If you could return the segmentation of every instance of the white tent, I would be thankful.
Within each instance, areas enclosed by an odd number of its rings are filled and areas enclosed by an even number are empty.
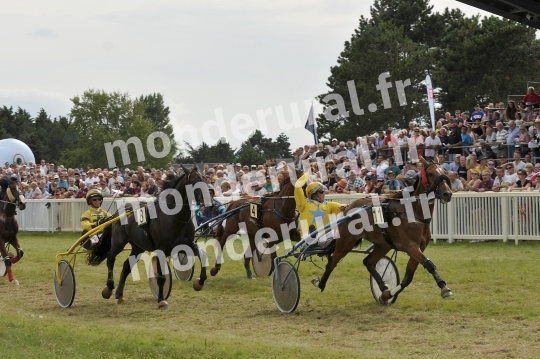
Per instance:
[[[7,162],[10,164],[15,163],[21,164],[24,162],[28,163],[31,162],[35,163],[35,159],[34,155],[29,147],[23,142],[16,139],[8,139],[0,140],[0,167]]]

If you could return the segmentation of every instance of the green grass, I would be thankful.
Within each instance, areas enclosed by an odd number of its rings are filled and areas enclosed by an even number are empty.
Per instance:
[[[219,276],[209,278],[202,292],[193,291],[191,284],[174,280],[168,311],[160,312],[145,280],[134,282],[129,277],[125,291],[126,303],[117,306],[115,299],[103,300],[100,295],[106,280],[106,266],[88,267],[80,255],[75,266],[77,293],[73,307],[66,309],[58,307],[53,291],[54,255],[65,250],[78,238],[75,233],[19,233],[26,257],[14,266],[14,272],[21,285],[17,287],[0,277],[0,290],[4,311],[0,325],[0,345],[3,358],[341,358],[396,358],[411,357],[434,358],[536,358],[540,349],[540,310],[538,306],[538,257],[540,243],[477,243],[431,244],[425,251],[455,294],[453,298],[443,300],[431,276],[422,268],[418,268],[413,282],[400,296],[394,305],[383,307],[374,301],[369,286],[369,276],[362,264],[363,254],[350,254],[338,265],[322,294],[309,283],[311,279],[321,275],[323,270],[306,261],[300,266],[301,300],[296,312],[287,315],[279,313],[272,300],[271,277],[245,280],[243,263],[226,258]],[[407,256],[399,253],[398,266],[403,277]],[[115,280],[126,256],[125,252],[117,261]],[[322,268],[326,263],[318,258],[313,261]]]

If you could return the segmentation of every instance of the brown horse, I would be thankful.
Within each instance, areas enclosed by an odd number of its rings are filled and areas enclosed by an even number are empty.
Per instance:
[[[280,191],[275,195],[271,197],[253,197],[249,196],[229,203],[226,211],[233,211],[238,208],[244,206],[243,208],[237,210],[237,212],[226,219],[224,228],[222,223],[218,226],[217,231],[218,240],[222,250],[229,236],[234,235],[241,229],[240,224],[245,225],[244,229],[247,233],[249,238],[249,247],[246,252],[244,265],[248,279],[252,279],[252,274],[250,266],[250,258],[248,254],[250,250],[257,248],[255,238],[258,231],[262,229],[277,234],[274,236],[270,234],[270,240],[273,244],[277,244],[288,238],[294,241],[300,241],[300,234],[296,225],[296,206],[294,196],[294,186],[291,182],[289,172],[286,170],[279,173],[278,178],[280,178]],[[248,203],[260,203],[258,220],[251,218],[250,206],[245,206]],[[215,276],[221,268],[221,264],[217,260],[215,265],[210,271],[211,275]],[[276,256],[275,249],[271,253],[272,263]],[[288,227],[284,232],[283,228],[286,224]],[[254,255],[260,255],[257,250]]]
[[[20,210],[24,210],[26,205],[23,200],[21,200],[19,193],[15,185],[10,185],[3,193],[0,199],[0,254],[5,265],[9,281],[17,285],[20,283],[15,278],[12,271],[12,265],[22,258],[24,253],[20,246],[17,236],[18,230],[18,224],[15,217],[17,206]],[[6,246],[11,245],[16,249],[16,255],[8,252]]]
[[[440,199],[444,205],[451,200],[452,193],[449,179],[437,162],[427,162],[422,156],[419,160],[423,163],[430,186],[426,189],[421,179],[417,180],[416,188],[413,194],[409,199],[399,198],[400,194],[394,198],[387,198],[381,197],[381,203],[387,206],[384,210],[387,222],[383,232],[380,226],[374,224],[374,216],[371,208],[374,204],[371,198],[359,199],[351,203],[345,210],[345,214],[357,210],[362,206],[367,210],[355,215],[338,225],[340,237],[336,240],[334,252],[329,255],[328,262],[326,269],[321,279],[315,279],[311,282],[323,291],[330,275],[341,259],[345,256],[364,238],[372,242],[374,246],[373,251],[362,261],[377,282],[382,293],[379,299],[379,303],[386,304],[394,297],[398,296],[411,282],[418,264],[422,264],[427,271],[431,273],[441,291],[441,296],[445,298],[454,295],[437,272],[434,264],[423,253],[431,238],[430,223],[433,212],[435,198]],[[405,275],[400,285],[390,291],[375,268],[378,261],[392,249],[407,253],[409,257]],[[436,198],[424,196],[433,192]],[[360,224],[360,218],[363,229],[356,228],[356,224]],[[408,200],[413,203],[400,203]]]

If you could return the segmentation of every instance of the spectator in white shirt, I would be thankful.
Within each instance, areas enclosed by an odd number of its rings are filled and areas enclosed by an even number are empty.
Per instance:
[[[428,160],[433,160],[433,159],[441,145],[441,143],[440,139],[436,134],[435,130],[431,130],[431,131],[429,135],[425,140],[424,142],[425,146],[425,158]]]
[[[500,166],[496,168],[496,177],[495,177],[492,189],[494,192],[498,192],[502,190],[503,188],[507,188],[511,185],[505,174],[504,168]]]

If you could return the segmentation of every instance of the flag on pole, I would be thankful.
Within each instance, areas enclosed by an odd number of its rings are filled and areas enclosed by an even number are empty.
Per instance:
[[[434,99],[432,83],[429,73],[426,78],[426,83],[428,98],[429,107],[432,126],[432,129],[436,129],[435,124],[435,118],[434,103]]]
[[[314,138],[314,143],[318,145],[318,140],[316,130],[316,122],[314,116],[314,107],[312,103],[312,105],[305,125],[305,129],[306,129],[313,134]]]

